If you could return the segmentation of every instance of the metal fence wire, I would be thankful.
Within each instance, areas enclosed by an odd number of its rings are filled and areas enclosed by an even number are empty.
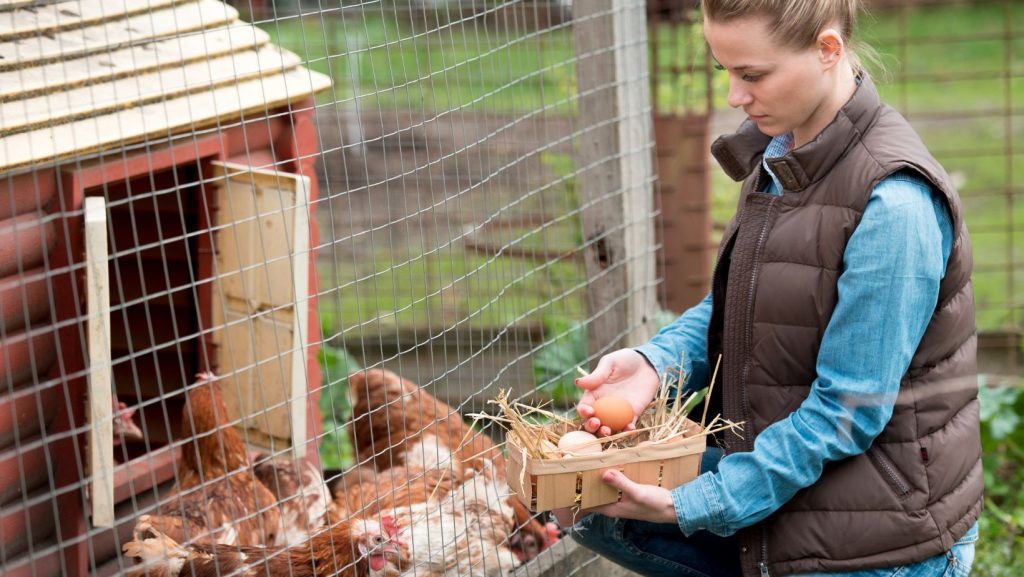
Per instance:
[[[570,406],[574,368],[617,343],[648,331],[654,305],[651,142],[643,2],[610,0],[575,7],[556,3],[223,3],[215,0],[31,1],[0,1],[0,379],[0,573],[22,576],[180,572],[187,562],[206,574],[231,575],[265,562],[275,574],[393,574],[506,574],[555,545],[557,530],[521,505],[508,487],[498,433],[462,420],[505,388],[518,397]]]
[[[501,431],[465,420],[505,389],[515,398],[568,410],[576,401],[575,371],[610,350],[645,339],[664,320],[706,291],[716,232],[734,207],[735,193],[706,156],[710,134],[734,128],[702,42],[694,3],[645,3],[639,0],[430,2],[147,0],[0,0],[0,573],[10,576],[176,574],[189,562],[217,575],[243,574],[247,565],[266,563],[275,574],[292,575],[311,565],[319,575],[570,574],[595,572],[604,562],[588,554],[552,566],[551,553],[574,555],[554,526],[519,503],[505,475]],[[1023,8],[1015,0],[876,4],[868,34],[892,75],[882,94],[908,116],[959,182],[975,246],[976,282],[986,372],[1003,379],[1020,375],[1022,181]]]

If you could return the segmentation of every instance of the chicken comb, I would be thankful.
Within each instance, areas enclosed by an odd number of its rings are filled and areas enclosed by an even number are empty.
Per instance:
[[[381,519],[381,526],[389,538],[394,538],[399,532],[397,525],[396,525],[394,517],[390,516],[383,516]]]

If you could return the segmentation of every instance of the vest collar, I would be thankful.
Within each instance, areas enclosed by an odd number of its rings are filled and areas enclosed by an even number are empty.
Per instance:
[[[768,165],[782,183],[785,190],[801,191],[811,184],[823,178],[850,146],[859,140],[861,136],[875,120],[879,113],[881,103],[876,89],[869,76],[863,75],[853,96],[838,112],[835,118],[811,141],[785,155],[767,160]],[[755,123],[747,119],[735,133],[721,136],[712,144],[711,152],[726,173],[734,180],[739,181],[745,179],[756,169],[771,138],[759,131]]]

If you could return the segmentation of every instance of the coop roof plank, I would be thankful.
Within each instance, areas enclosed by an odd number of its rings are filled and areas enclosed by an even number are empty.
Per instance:
[[[14,169],[147,140],[157,140],[183,129],[200,129],[269,110],[305,98],[330,86],[330,77],[301,67],[276,76],[266,76],[213,90],[191,94],[166,101],[142,105],[131,109],[13,135],[0,139],[0,174]]]
[[[151,40],[172,36],[182,36],[190,32],[223,26],[236,20],[238,13],[234,8],[213,0],[203,0],[195,3],[181,4],[127,18],[69,30],[56,34],[11,40],[0,44],[0,70],[25,67],[74,58],[118,48],[146,43]]]
[[[104,21],[114,20],[164,7],[183,0],[123,0],[119,2],[111,2],[107,0],[79,0],[31,7],[0,13],[0,42],[14,38],[41,34],[56,33],[69,28],[80,27]]]
[[[0,12],[13,10],[21,8],[42,6],[60,3],[59,0],[0,0]]]
[[[207,61],[200,61],[183,66],[177,65],[140,75],[87,86],[67,91],[50,93],[27,99],[8,102],[0,105],[0,134],[8,134],[116,111],[149,103],[164,101],[189,93],[211,90],[261,76],[273,76],[300,65],[300,58],[289,52],[283,52],[275,46],[269,45],[260,49],[234,53]]]
[[[146,73],[156,69],[215,58],[226,54],[257,48],[268,43],[269,35],[261,29],[244,23],[193,33],[182,37],[176,37],[71,60],[64,60],[44,65],[0,72],[0,102],[21,98],[28,98],[42,94]]]

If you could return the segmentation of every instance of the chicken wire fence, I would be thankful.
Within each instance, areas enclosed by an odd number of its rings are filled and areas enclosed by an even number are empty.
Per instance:
[[[518,397],[570,405],[574,368],[604,351],[648,333],[655,314],[651,137],[643,2],[619,0],[567,4],[520,2],[220,2],[215,0],[35,1],[0,1],[0,364],[0,572],[17,576],[145,573],[366,575],[510,573],[556,541],[557,531],[520,505],[507,486],[498,434],[462,420],[505,388]]]

